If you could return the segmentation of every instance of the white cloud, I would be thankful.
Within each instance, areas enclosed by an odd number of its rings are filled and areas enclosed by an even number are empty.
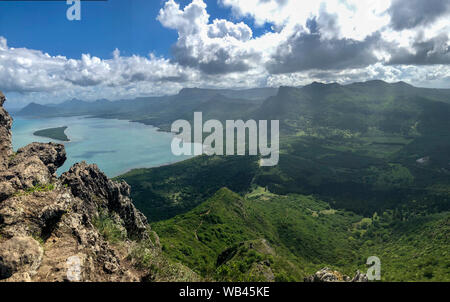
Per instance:
[[[339,30],[335,32],[324,32],[325,36],[329,35],[335,37],[362,40],[388,24],[390,19],[386,12],[390,5],[390,0],[312,0],[248,0],[244,1],[236,0],[219,0],[225,6],[231,7],[236,16],[240,17],[245,16],[254,18],[256,24],[262,25],[266,23],[274,24],[278,28],[282,28],[289,30],[295,28],[299,25],[305,27],[309,19],[319,16],[324,13],[337,16],[335,26]],[[326,30],[328,24],[324,23],[318,25]]]
[[[255,67],[260,61],[260,51],[253,48],[251,43],[252,37],[252,31],[249,26],[241,22],[236,24],[226,20],[221,20],[217,19],[210,22],[206,4],[201,0],[194,0],[183,9],[173,0],[168,0],[161,10],[157,18],[161,23],[165,27],[177,30],[179,37],[174,49],[174,53],[175,61],[181,65],[197,68],[206,74],[225,74],[235,72],[245,72]]]
[[[182,67],[163,58],[159,58],[152,55],[145,57],[136,56],[122,57],[119,51],[115,51],[112,59],[103,59],[87,54],[82,54],[80,59],[71,59],[61,56],[51,56],[40,51],[23,48],[13,48],[8,46],[5,38],[0,36],[0,89],[7,93],[9,92],[22,93],[17,98],[28,102],[32,96],[44,99],[48,95],[47,102],[60,101],[73,97],[83,97],[89,100],[100,98],[107,98],[116,99],[144,95],[159,95],[176,92],[183,87],[183,81],[196,76],[197,71],[190,68]]]
[[[436,0],[438,4],[435,8],[431,2],[423,9],[405,9],[410,3],[406,0],[217,0],[224,6],[232,9],[233,17],[225,19],[211,19],[204,0],[194,0],[183,8],[175,0],[167,0],[156,17],[163,26],[178,33],[178,39],[173,48],[173,59],[153,56],[121,56],[119,50],[114,50],[112,59],[104,59],[86,54],[80,54],[80,59],[70,59],[63,56],[51,56],[38,50],[8,47],[6,38],[0,37],[0,89],[4,90],[16,100],[27,101],[58,102],[75,97],[90,100],[102,98],[117,99],[176,93],[182,87],[241,88],[261,86],[302,85],[315,81],[346,83],[374,79],[381,79],[389,81],[405,81],[416,85],[442,87],[450,87],[450,21],[450,6],[441,6],[445,0]],[[250,26],[245,23],[243,17],[252,18],[259,27],[269,22],[273,30],[256,37]],[[439,10],[440,6],[449,10]]]

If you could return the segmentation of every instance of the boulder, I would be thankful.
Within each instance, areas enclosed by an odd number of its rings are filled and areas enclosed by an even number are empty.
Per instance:
[[[40,265],[44,254],[43,249],[39,243],[31,237],[14,237],[1,244],[0,249],[0,279],[10,278],[16,274],[21,274],[27,276],[27,278],[36,274],[36,271]]]
[[[46,165],[36,156],[29,156],[21,162],[17,162],[14,166],[9,169],[4,171],[0,171],[0,201],[4,200],[19,191],[29,189],[39,185],[46,185],[50,183],[53,177]]]
[[[51,174],[56,173],[57,169],[63,165],[66,160],[66,153],[64,145],[60,144],[50,143],[46,144],[42,143],[32,143],[18,150],[17,153],[10,163],[10,166],[14,166],[26,161],[29,157],[33,156],[37,156],[44,164],[48,169]]]
[[[73,165],[73,167],[61,176],[62,183],[70,188],[73,195],[81,199],[89,202],[91,207],[101,206],[106,208],[110,211],[118,214],[122,220],[127,231],[128,236],[143,240],[148,234],[147,230],[148,226],[146,217],[135,208],[130,197],[130,186],[125,182],[116,182],[108,179],[104,173],[100,171],[96,165],[88,165],[84,162]]]

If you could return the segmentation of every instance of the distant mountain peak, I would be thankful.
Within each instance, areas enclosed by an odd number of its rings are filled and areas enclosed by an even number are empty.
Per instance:
[[[395,83],[395,85],[406,87],[411,88],[415,87],[403,81],[398,81],[400,82]]]
[[[17,115],[28,116],[39,116],[50,112],[54,109],[53,108],[43,105],[33,102],[32,102],[20,110],[17,114]]]
[[[385,81],[377,79],[373,79],[375,80],[369,80],[364,83],[369,84],[381,84],[385,85],[390,84]]]
[[[35,102],[32,102],[30,103],[25,107],[32,106],[44,106]]]
[[[371,80],[364,82],[358,82],[348,85],[350,86],[354,86],[373,87],[377,87],[384,88],[391,87],[410,88],[415,88],[415,87],[403,81],[396,82],[394,83],[390,83],[382,80],[374,79],[376,80]]]
[[[313,82],[309,85],[304,86],[304,87],[309,86],[322,86],[320,87],[327,86],[341,86],[341,85],[335,82],[326,83],[314,81],[315,82]]]
[[[314,82],[309,85],[307,85],[302,88],[300,88],[304,91],[316,93],[320,93],[331,90],[335,89],[339,89],[341,86],[340,84],[336,83],[328,83]]]
[[[278,90],[278,96],[280,96],[285,95],[298,90],[299,88],[288,86],[280,86]]]

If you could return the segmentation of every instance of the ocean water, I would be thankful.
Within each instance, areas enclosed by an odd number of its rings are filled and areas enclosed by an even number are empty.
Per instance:
[[[188,156],[176,156],[171,153],[172,133],[158,132],[156,127],[121,120],[78,117],[68,117],[37,119],[28,119],[13,116],[14,120],[12,129],[14,150],[33,142],[57,142],[65,145],[67,154],[67,162],[58,170],[58,174],[65,172],[75,163],[83,161],[97,164],[101,170],[105,172],[108,177],[114,177],[136,168],[149,168],[169,164],[188,159]],[[62,142],[52,139],[34,136],[33,133],[38,130],[64,126],[69,127],[65,132],[71,142]]]

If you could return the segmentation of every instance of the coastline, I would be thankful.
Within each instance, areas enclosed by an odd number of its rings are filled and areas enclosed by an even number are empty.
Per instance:
[[[139,124],[144,126],[153,128],[155,132],[164,133],[172,136],[176,134],[170,131],[166,131],[154,125],[146,123],[141,121],[133,120],[111,117],[105,117],[89,115],[72,115],[61,117],[62,116],[50,117],[30,117],[20,116],[21,119],[27,120],[43,120],[68,117],[80,119],[95,120],[93,119],[116,121]],[[164,163],[160,163],[152,164],[152,162],[141,161],[139,166],[130,165],[127,169],[127,167],[119,172],[107,176],[113,179],[119,177],[125,174],[129,173],[134,170],[143,169],[152,169],[172,165],[189,160],[196,156],[190,156],[192,157],[173,159],[168,161]],[[61,143],[70,143],[74,141],[73,138],[69,138],[69,141],[61,141],[53,137],[46,136],[40,135],[36,135],[33,133],[29,133],[33,135],[32,136],[51,139]],[[81,159],[81,158],[76,161],[80,162],[84,160],[89,161],[88,159]],[[170,145],[168,151],[166,152],[170,152]]]

